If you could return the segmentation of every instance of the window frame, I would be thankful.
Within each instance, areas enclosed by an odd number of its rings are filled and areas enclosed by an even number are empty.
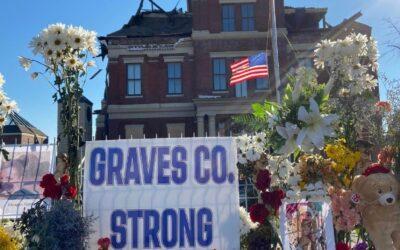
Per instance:
[[[183,93],[182,67],[182,63],[178,62],[168,62],[167,65],[167,94],[170,95],[182,95]],[[180,85],[180,92],[176,92],[176,85],[177,81]],[[173,75],[171,78],[170,73],[170,66],[172,65],[174,66],[173,71]],[[176,71],[177,73],[175,66],[179,66],[179,76],[176,75]],[[170,92],[170,84],[173,83],[173,87],[174,91],[172,92]]]
[[[126,95],[129,96],[142,96],[142,64],[138,63],[129,63],[127,64],[126,65]],[[136,71],[134,67],[133,70],[133,78],[129,78],[129,70],[130,66],[134,66],[132,67],[138,66],[139,68],[139,78],[137,78],[135,71]],[[132,82],[133,80],[133,85],[134,93],[132,94],[130,94],[129,90],[130,82]],[[140,89],[139,93],[136,93],[136,83],[139,82],[139,85]]]
[[[227,73],[226,58],[213,58],[212,61],[212,67],[213,87],[213,91],[225,91],[228,89],[227,86]],[[221,67],[220,63],[218,66],[218,72],[215,71],[216,68],[215,63],[217,62],[221,63],[219,62],[223,61],[223,67]],[[224,85],[223,87],[220,81],[223,77],[223,81]],[[218,85],[217,87],[217,83],[216,79],[218,79]],[[223,68],[223,72],[219,71]]]
[[[238,98],[247,98],[248,96],[248,81],[244,81],[244,82],[239,83],[235,85],[235,97]],[[237,94],[240,93],[239,95]]]
[[[256,78],[255,81],[255,89],[258,90],[267,90],[269,87],[269,78],[267,77],[263,77],[261,78]],[[261,80],[265,80],[265,87],[261,87],[260,89],[259,85],[260,87],[259,83]]]
[[[254,4],[252,3],[248,3],[244,4],[241,4],[241,25],[242,31],[255,31],[255,17]],[[251,10],[251,15],[249,15],[250,11],[248,10]]]
[[[236,24],[235,9],[235,5],[233,4],[225,4],[221,5],[221,30],[224,32],[232,32],[236,31]],[[225,9],[228,13],[226,14],[229,16],[225,16]]]

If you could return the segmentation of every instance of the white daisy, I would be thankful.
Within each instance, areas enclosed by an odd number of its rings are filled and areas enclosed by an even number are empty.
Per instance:
[[[44,57],[48,60],[49,60],[54,57],[55,52],[54,50],[50,48],[46,48],[44,51]]]
[[[32,64],[32,61],[24,57],[19,56],[18,59],[19,57],[19,62],[22,67],[23,67],[25,71],[28,71],[30,68]]]
[[[250,161],[254,162],[260,159],[261,157],[261,153],[258,151],[254,149],[256,148],[249,148],[246,153],[246,158]]]
[[[33,54],[35,55],[39,53],[43,53],[43,49],[44,45],[42,39],[42,37],[38,35],[33,38],[32,39],[29,44],[29,47],[32,48]]]
[[[74,70],[78,69],[81,64],[81,63],[77,57],[68,57],[70,58],[66,58],[65,61],[66,65],[69,69],[73,69]]]
[[[86,48],[87,45],[85,37],[85,31],[82,27],[78,27],[70,26],[67,28],[67,32],[69,40],[68,44],[74,49],[76,49],[80,50]]]
[[[3,101],[0,107],[2,111],[6,114],[8,114],[12,111],[17,109],[17,103],[14,101]]]
[[[47,31],[51,34],[55,35],[59,35],[65,32],[65,28],[66,28],[65,24],[59,23],[55,23],[57,24],[52,24],[48,26]]]
[[[66,37],[62,34],[60,35],[54,35],[49,38],[48,43],[48,47],[54,50],[55,51],[61,51],[65,49],[66,47]]]

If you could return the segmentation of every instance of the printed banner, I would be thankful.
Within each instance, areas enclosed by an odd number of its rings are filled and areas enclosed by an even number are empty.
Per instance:
[[[24,210],[28,209],[37,201],[42,197],[42,190],[39,185],[42,176],[47,173],[52,172],[55,163],[54,150],[54,145],[16,145],[14,146],[6,146],[5,148],[9,153],[9,160],[7,161],[1,155],[0,168],[0,218],[18,218],[22,214]]]
[[[205,249],[232,250],[239,249],[240,231],[238,182],[236,146],[233,138],[169,138],[167,139],[148,139],[87,142],[85,155],[84,198],[84,215],[93,215],[96,219],[90,242],[91,249],[97,249],[97,239],[109,236],[113,249]]]

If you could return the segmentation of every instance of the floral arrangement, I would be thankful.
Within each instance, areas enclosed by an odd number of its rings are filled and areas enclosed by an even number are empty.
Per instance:
[[[17,111],[17,105],[15,101],[9,99],[6,94],[3,88],[4,83],[5,85],[5,80],[4,76],[0,73],[0,140],[2,139],[3,133],[3,128],[5,124],[7,118],[10,113],[14,111]],[[2,154],[5,159],[8,159],[8,153],[5,149],[4,150],[2,145],[0,145],[0,150]]]
[[[43,198],[37,202],[33,207],[22,214],[21,220],[17,221],[14,229],[19,230],[25,238],[27,243],[27,248],[40,249],[84,249],[90,233],[90,227],[93,221],[93,217],[83,217],[80,211],[76,210],[72,201],[77,195],[77,188],[70,183],[70,177],[66,174],[62,175],[58,181],[53,174],[48,173],[42,176],[40,187],[43,188]],[[51,202],[51,207],[48,203],[49,199]]]
[[[54,175],[49,173],[50,174],[47,174],[42,177],[42,181],[40,183],[40,187],[44,188],[43,196],[46,198],[50,198],[54,200],[59,200],[62,198],[69,199],[73,199],[76,197],[77,193],[77,189],[73,184],[72,186],[69,182],[70,177],[66,174],[65,174],[61,177],[59,182],[57,182]]]
[[[79,165],[78,154],[78,150],[82,142],[83,129],[79,126],[79,102],[83,93],[83,87],[86,81],[89,69],[95,66],[95,61],[88,59],[97,55],[97,37],[95,32],[86,30],[81,27],[69,26],[59,23],[50,25],[44,29],[36,36],[32,40],[29,45],[34,55],[39,55],[43,60],[24,57],[19,57],[20,64],[25,70],[29,70],[34,62],[42,67],[42,71],[34,71],[31,75],[32,79],[36,79],[39,75],[44,76],[46,80],[51,79],[49,83],[54,90],[53,100],[61,103],[60,123],[63,127],[63,134],[60,136],[65,136],[67,140],[69,161],[70,165],[69,170],[71,178],[71,183],[79,187],[78,169]]]
[[[28,249],[85,249],[89,235],[91,231],[90,227],[94,218],[88,217],[83,217],[80,211],[78,211],[74,208],[74,204],[69,200],[65,199],[58,200],[60,201],[54,202],[49,208],[44,202],[37,202],[33,207],[22,214],[21,219],[16,222],[16,229],[20,230],[26,240]]]
[[[334,137],[335,133],[332,125],[338,118],[336,115],[327,113],[326,104],[329,96],[324,93],[324,86],[317,83],[315,71],[304,68],[299,68],[294,77],[290,77],[289,82],[285,90],[281,104],[270,102],[265,102],[264,105],[258,104],[253,105],[254,115],[258,119],[268,121],[268,131],[266,132],[270,140],[270,146],[274,149],[276,154],[287,156],[293,153],[307,152],[324,148],[324,139],[327,137]]]
[[[248,247],[259,232],[268,232],[271,239],[277,234],[277,224],[273,223],[282,202],[322,200],[331,204],[333,216],[337,249],[368,249],[373,246],[362,226],[359,212],[352,200],[351,185],[355,176],[361,173],[371,164],[372,146],[368,139],[367,133],[374,134],[380,131],[379,118],[394,111],[388,103],[375,101],[373,92],[377,84],[376,74],[378,54],[376,40],[360,34],[352,34],[345,38],[334,41],[324,40],[315,47],[315,65],[317,70],[325,71],[329,76],[325,84],[318,82],[317,77],[318,73],[313,69],[299,68],[294,75],[288,77],[288,83],[284,90],[281,104],[267,101],[262,104],[253,104],[253,116],[237,118],[236,121],[246,125],[248,129],[263,132],[263,145],[254,145],[249,136],[238,138],[239,152],[239,172],[251,173],[255,188],[259,191],[259,202],[249,208],[250,220],[260,225],[247,232],[247,236],[242,236],[242,244]],[[392,147],[384,147],[379,154],[379,162],[393,167],[398,151]],[[259,242],[264,242],[263,249],[271,249],[271,241],[266,241],[259,237]],[[251,152],[248,157],[246,152]]]
[[[361,34],[352,34],[343,39],[339,39],[334,41],[330,40],[324,40],[317,44],[315,52],[315,65],[317,69],[325,69],[329,71],[330,78],[326,86],[326,93],[329,93],[332,88],[335,88],[339,93],[348,94],[352,96],[361,94],[365,91],[370,91],[376,88],[378,82],[375,76],[369,73],[372,72],[376,72],[378,68],[377,58],[378,59],[377,43],[373,38],[369,38],[365,35]]]

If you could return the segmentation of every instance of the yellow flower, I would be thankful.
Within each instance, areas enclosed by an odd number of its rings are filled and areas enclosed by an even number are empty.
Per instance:
[[[325,151],[328,157],[331,158],[333,157],[331,156],[334,156],[336,151],[334,146],[332,144],[328,144],[325,149]]]
[[[18,250],[19,248],[18,243],[12,239],[5,229],[3,228],[5,227],[0,226],[0,249],[5,250]]]
[[[306,183],[305,181],[301,181],[299,184],[300,188],[303,189],[305,187]]]

